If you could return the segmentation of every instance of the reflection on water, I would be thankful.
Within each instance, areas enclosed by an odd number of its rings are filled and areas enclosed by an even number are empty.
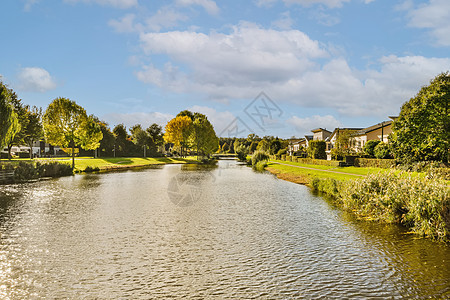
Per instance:
[[[181,166],[169,165],[157,169],[101,174],[80,175],[43,182],[0,187],[0,298],[22,299],[33,298],[121,298],[138,299],[184,297],[203,299],[208,298],[351,298],[391,297],[420,298],[450,298],[450,247],[409,235],[400,227],[358,221],[351,215],[336,209],[322,198],[311,194],[306,187],[278,180],[269,174],[253,173],[251,169],[228,161],[221,161],[217,168],[203,170],[182,170]],[[174,200],[174,194],[191,197],[189,204]]]

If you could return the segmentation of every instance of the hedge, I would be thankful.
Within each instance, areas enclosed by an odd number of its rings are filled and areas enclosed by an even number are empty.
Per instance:
[[[379,159],[359,158],[355,158],[354,165],[357,167],[368,167],[387,168],[385,169],[391,168],[396,166],[395,160],[393,159]]]

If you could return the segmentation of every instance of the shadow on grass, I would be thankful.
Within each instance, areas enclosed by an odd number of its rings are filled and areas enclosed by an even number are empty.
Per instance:
[[[128,165],[133,164],[133,161],[129,158],[119,157],[115,157],[117,158],[100,158],[105,161],[113,164]]]

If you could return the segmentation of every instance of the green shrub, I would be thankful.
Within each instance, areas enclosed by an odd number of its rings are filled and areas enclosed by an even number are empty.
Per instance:
[[[262,172],[263,171],[264,171],[267,166],[267,161],[258,161],[253,167],[254,170]]]
[[[246,159],[248,152],[247,147],[240,145],[237,149],[236,151],[237,157],[239,161],[246,161]]]
[[[326,142],[324,141],[314,140],[309,142],[309,146],[307,150],[308,156],[309,158],[318,159],[326,159],[326,151],[325,153],[326,147]]]
[[[339,161],[333,161],[317,159],[305,158],[297,157],[295,161],[299,163],[308,164],[318,165],[322,165],[338,167],[339,165]]]
[[[316,191],[323,192],[334,197],[339,197],[339,187],[341,183],[338,181],[334,179],[327,178],[323,179],[316,177],[312,179],[311,183],[311,187]]]
[[[287,150],[285,149],[281,149],[275,154],[280,156],[282,155],[285,155],[287,152]]]
[[[41,169],[40,170],[40,177],[53,177],[68,176],[73,175],[73,171],[70,165],[68,164],[56,162],[49,162],[43,164],[37,163],[36,166]]]
[[[374,148],[382,141],[376,140],[370,140],[364,145],[363,150],[364,152],[371,157],[375,157]]]
[[[266,152],[261,150],[256,150],[258,151],[255,151],[252,157],[252,165],[255,166],[258,162],[263,161],[267,161],[269,160],[269,156]]]
[[[87,166],[84,170],[83,172],[89,173],[92,172],[96,172],[100,171],[99,167],[95,167]]]
[[[359,215],[370,219],[377,220],[393,223],[400,223],[411,228],[416,233],[436,239],[450,241],[450,185],[442,180],[434,178],[411,177],[410,174],[403,172],[398,174],[392,171],[389,173],[372,174],[363,179],[343,182],[339,190],[339,200],[345,209],[351,210]]]
[[[389,157],[390,155],[390,149],[388,144],[383,142],[380,142],[374,149],[374,154],[376,158],[380,159],[384,159]]]
[[[386,168],[386,169],[395,167],[396,163],[394,159],[381,159],[361,158],[355,158],[354,165],[357,167],[365,167],[382,168]]]

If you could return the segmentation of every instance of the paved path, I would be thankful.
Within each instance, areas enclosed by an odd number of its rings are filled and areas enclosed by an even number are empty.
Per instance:
[[[314,168],[305,167],[294,165],[288,164],[272,161],[269,162],[273,163],[287,166],[294,167],[304,169],[319,171],[333,173],[337,174],[350,175],[354,176],[365,177],[365,175],[356,174],[350,173],[340,172],[338,171],[326,170]]]

